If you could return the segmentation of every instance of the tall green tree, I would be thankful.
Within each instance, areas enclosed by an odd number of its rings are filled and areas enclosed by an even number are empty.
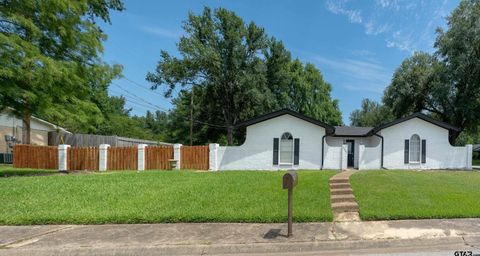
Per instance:
[[[438,61],[435,57],[427,53],[417,52],[414,55],[404,60],[399,67],[394,73],[391,84],[387,88],[384,94],[383,101],[392,111],[395,116],[399,117],[424,110],[439,114],[443,114],[442,108],[438,105],[436,92],[444,87],[443,85],[445,81],[442,79],[443,67],[442,63]]]
[[[436,40],[435,45],[439,59],[445,64],[446,84],[439,94],[440,100],[446,99],[446,103],[441,102],[444,106],[445,119],[463,130],[468,130],[472,132],[478,131],[480,124],[480,0],[462,0],[458,6],[447,19],[448,25],[448,30],[437,29],[438,36]],[[459,135],[459,133],[453,133],[452,138],[454,141]]]
[[[30,119],[32,115],[49,116],[56,121],[74,124],[83,124],[79,129],[94,130],[97,123],[101,122],[102,116],[99,109],[95,103],[91,101],[92,95],[98,87],[105,86],[105,82],[118,75],[119,68],[113,68],[102,62],[98,55],[103,51],[102,42],[107,38],[95,21],[99,19],[109,23],[109,11],[114,10],[123,11],[123,5],[120,0],[98,0],[94,1],[84,0],[71,1],[65,0],[47,0],[43,1],[29,0],[0,1],[0,108],[11,107],[16,115],[23,119],[24,125],[23,143],[30,143]]]
[[[363,99],[361,104],[361,108],[353,111],[350,115],[351,126],[355,126],[374,127],[387,122],[393,120],[394,118],[389,108],[379,103],[369,99]]]
[[[340,115],[337,102],[330,99],[331,86],[326,83],[318,70],[311,64],[304,65],[297,60],[292,62],[289,52],[285,50],[282,43],[273,38],[269,39],[263,29],[257,26],[252,22],[247,24],[233,12],[220,8],[213,11],[206,7],[201,15],[195,15],[190,12],[188,19],[184,24],[185,36],[181,37],[178,47],[181,57],[174,57],[163,50],[155,72],[147,74],[147,80],[152,83],[154,89],[161,86],[166,88],[166,96],[171,96],[174,89],[178,87],[183,91],[179,95],[172,115],[183,124],[189,119],[190,128],[196,130],[200,142],[222,138],[221,130],[226,131],[226,140],[229,145],[233,144],[236,138],[235,125],[248,118],[284,107],[289,107],[314,117],[329,118],[339,123]],[[189,101],[183,97],[190,96]]]
[[[178,85],[191,87],[193,91],[197,90],[209,92],[210,102],[201,107],[206,111],[212,111],[221,115],[223,123],[227,131],[229,144],[233,144],[234,125],[241,120],[242,110],[249,110],[256,107],[255,103],[260,103],[265,96],[260,84],[265,82],[262,62],[258,53],[266,46],[266,38],[263,30],[252,23],[246,24],[232,12],[222,8],[217,9],[212,13],[211,8],[205,8],[202,14],[197,16],[191,13],[183,27],[186,33],[180,40],[177,47],[183,59],[173,57],[163,50],[155,73],[149,73],[147,79],[156,86],[165,84],[169,86],[169,92]]]
[[[398,117],[418,111],[426,111],[432,115],[444,121],[452,124],[460,128],[461,132],[454,132],[450,134],[450,141],[454,143],[462,131],[466,130],[470,133],[475,133],[480,124],[480,0],[463,0],[447,19],[447,30],[437,29],[437,36],[435,44],[436,52],[433,56],[423,53],[418,53],[405,60],[395,73],[391,84],[386,90],[383,101],[393,112]]]

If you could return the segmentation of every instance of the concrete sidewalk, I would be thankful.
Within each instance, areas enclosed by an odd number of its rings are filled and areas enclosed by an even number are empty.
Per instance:
[[[379,254],[394,250],[404,251],[439,250],[443,248],[452,256],[455,250],[469,250],[480,254],[480,219],[451,219],[447,220],[418,220],[322,223],[294,223],[294,237],[286,238],[286,224],[250,224],[212,223],[196,224],[192,223],[178,224],[92,225],[8,226],[0,226],[0,255],[118,255],[159,255],[186,254],[191,255],[243,253],[265,254],[269,253],[286,254],[336,255],[374,253],[376,249]]]

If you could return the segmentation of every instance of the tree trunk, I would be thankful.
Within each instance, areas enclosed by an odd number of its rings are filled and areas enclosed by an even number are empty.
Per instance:
[[[451,145],[455,146],[456,144],[457,139],[461,133],[463,129],[462,130],[457,132],[455,131],[450,131],[449,134],[449,141]]]
[[[23,114],[24,115],[22,119],[23,123],[22,134],[22,143],[25,144],[30,144],[31,142],[30,138],[31,132],[31,114],[27,112]]]
[[[233,125],[228,125],[227,128],[227,143],[229,146],[233,145],[233,139],[234,129]]]

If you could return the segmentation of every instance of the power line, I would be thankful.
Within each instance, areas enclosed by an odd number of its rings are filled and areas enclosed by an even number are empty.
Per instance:
[[[165,113],[169,111],[159,106],[147,101],[146,100],[127,90],[123,88],[119,85],[115,83],[111,83],[116,86],[123,91],[132,96],[128,96],[130,100],[125,99],[127,100],[125,101],[131,102],[144,107],[152,108],[156,110],[159,110]],[[193,122],[206,125],[215,128],[221,128],[223,129],[228,127],[224,125],[213,124],[193,119]],[[184,119],[184,121],[190,121],[190,119]],[[139,100],[144,103],[142,103],[134,100]],[[122,96],[128,97],[127,96],[127,95],[122,94]]]
[[[154,91],[156,90],[149,88],[151,89],[145,87],[141,84],[137,82],[132,80],[125,76],[122,77],[122,78],[131,83],[142,89],[143,89],[151,93],[153,93],[161,96],[165,99],[167,99],[168,98],[164,96],[166,95],[156,92]],[[173,91],[178,95],[179,93],[176,88],[173,88]],[[169,103],[173,104],[170,100]]]

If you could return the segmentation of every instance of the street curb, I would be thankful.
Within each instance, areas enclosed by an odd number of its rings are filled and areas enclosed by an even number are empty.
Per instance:
[[[66,248],[29,249],[25,248],[7,249],[0,249],[0,255],[23,255],[27,254],[42,255],[149,255],[194,255],[217,254],[266,253],[287,253],[292,252],[299,253],[318,252],[322,251],[351,250],[353,251],[365,249],[402,248],[432,248],[436,249],[448,246],[461,247],[469,246],[462,236],[456,237],[444,237],[428,239],[393,239],[371,240],[330,240],[326,241],[270,243],[232,244],[173,245],[151,245],[139,247],[134,247],[96,248],[92,247]],[[480,236],[468,236],[468,241],[480,241]]]

